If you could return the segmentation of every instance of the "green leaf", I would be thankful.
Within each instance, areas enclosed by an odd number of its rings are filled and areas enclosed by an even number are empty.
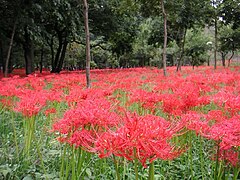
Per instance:
[[[5,177],[13,171],[8,167],[2,166],[0,166],[0,170],[0,175],[3,175]],[[3,169],[1,169],[1,168],[5,168]]]
[[[93,176],[92,175],[90,168],[88,168],[87,167],[86,172],[88,176],[89,177]]]
[[[28,175],[24,177],[23,180],[33,180],[33,178],[29,175]]]

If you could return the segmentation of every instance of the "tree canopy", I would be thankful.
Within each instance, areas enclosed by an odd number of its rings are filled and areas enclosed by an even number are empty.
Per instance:
[[[52,72],[57,73],[64,69],[84,69],[85,59],[85,43],[83,7],[82,1],[72,0],[41,0],[37,1],[27,0],[2,0],[0,3],[0,14],[2,18],[0,20],[0,66],[3,71],[11,72],[15,68],[26,68],[26,74],[30,74],[36,70],[47,68]],[[121,1],[109,0],[88,0],[89,12],[90,47],[92,52],[91,59],[91,68],[107,68],[145,66],[155,66],[162,67],[162,57],[164,41],[164,21],[160,1],[156,0],[147,1],[145,0],[125,0]],[[214,31],[218,29],[220,34],[215,38],[220,41],[216,45],[216,51],[221,58],[222,52],[229,53],[233,53],[239,51],[240,25],[240,3],[236,0],[225,0],[221,1],[213,0],[169,0],[164,2],[163,0],[167,19],[167,49],[166,53],[168,65],[180,65],[184,63],[195,54],[194,63],[191,60],[191,65],[199,65],[207,61],[206,53],[213,52],[205,48],[200,51],[196,49],[196,45],[203,43],[202,40],[211,37],[209,41],[213,41]],[[198,38],[199,34],[194,34],[194,32],[200,33],[202,38]],[[214,22],[218,22],[218,26],[214,27]],[[189,33],[193,33],[193,37],[189,38]]]

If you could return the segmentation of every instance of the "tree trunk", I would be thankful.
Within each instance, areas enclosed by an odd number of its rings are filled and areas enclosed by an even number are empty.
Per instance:
[[[90,88],[91,87],[90,74],[90,56],[91,58],[90,53],[90,35],[89,31],[88,12],[88,5],[87,0],[83,0],[84,8],[84,18],[85,28],[86,44],[86,76],[87,84],[87,88]]]
[[[39,63],[40,66],[39,69],[40,73],[42,73],[43,65],[43,64],[44,50],[42,46],[41,51],[40,65]]]
[[[53,69],[54,59],[54,49],[53,45],[54,41],[54,37],[52,37],[51,40],[50,44],[51,54],[51,63]]]
[[[227,53],[223,52],[221,52],[222,60],[222,66],[225,67],[226,65],[225,66],[226,62],[225,64],[226,60],[226,57]]]
[[[181,69],[181,64],[184,54],[185,40],[186,38],[187,28],[185,28],[183,29],[184,33],[183,31],[183,36],[181,45],[181,49],[180,56],[178,60],[177,66],[177,70],[176,71],[182,70]]]
[[[10,57],[13,44],[14,35],[15,35],[17,21],[15,20],[13,27],[11,36],[10,43],[7,54],[7,57],[5,62],[4,77],[7,77],[8,73],[8,69],[9,61]]]
[[[4,61],[3,48],[2,39],[0,39],[0,74],[2,69],[4,74],[4,67],[5,69],[4,65]]]
[[[32,41],[30,37],[30,33],[29,35],[28,31],[26,26],[24,29],[25,32],[24,37],[24,39],[25,37],[23,46],[24,52],[25,61],[26,75],[33,73],[31,72],[34,72],[34,63],[33,65],[34,59],[34,50]]]
[[[207,66],[210,66],[210,55],[207,60]]]
[[[56,72],[59,73],[60,73],[61,69],[62,71],[63,62],[65,58],[65,55],[68,43],[66,37],[63,43],[62,48],[59,59],[56,69]]]
[[[230,67],[230,63],[232,58],[233,58],[234,54],[234,50],[233,49],[231,57],[228,59],[228,67]]]
[[[218,27],[217,20],[217,15],[215,15],[215,22],[214,23],[215,31],[214,36],[215,34],[215,40],[214,55],[214,69],[218,68],[217,67],[217,54],[218,44],[217,46],[218,40],[217,41],[218,36],[218,32],[217,27]]]
[[[58,33],[58,48],[52,65],[52,71],[50,72],[55,73],[57,73],[57,67],[60,60],[61,53],[63,49],[63,41],[62,34],[59,30]]]
[[[167,41],[167,15],[165,11],[164,5],[164,1],[162,0],[161,1],[161,5],[162,11],[164,18],[164,38],[163,53],[163,72],[164,76],[167,76],[166,61],[166,57]]]
[[[34,73],[33,66],[33,46],[32,42],[28,42],[31,44],[26,45],[24,48],[25,65],[26,71],[26,75],[31,74],[33,71]]]

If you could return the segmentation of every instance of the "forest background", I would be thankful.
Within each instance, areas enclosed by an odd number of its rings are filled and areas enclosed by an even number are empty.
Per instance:
[[[123,68],[132,67],[155,66],[160,67],[177,65],[178,69],[183,65],[189,65],[196,66],[206,63],[209,65],[213,63],[216,69],[217,60],[222,60],[222,66],[226,65],[225,60],[237,59],[240,43],[240,3],[236,0],[170,0],[166,1],[126,0],[119,1],[113,0],[88,0],[88,17],[90,30],[91,68]],[[0,3],[0,14],[2,18],[0,20],[0,63],[1,71],[5,72],[5,76],[17,68],[26,68],[26,74],[30,74],[35,71],[40,71],[44,68],[54,73],[58,73],[63,70],[74,70],[85,69],[86,64],[84,12],[84,5],[82,1],[72,0],[40,0],[36,1],[26,0],[2,0]],[[164,36],[166,36],[166,47],[164,47]],[[164,55],[166,59],[164,63]]]

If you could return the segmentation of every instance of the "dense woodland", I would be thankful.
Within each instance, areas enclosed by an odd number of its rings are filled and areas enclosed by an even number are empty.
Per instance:
[[[58,73],[62,70],[86,69],[86,57],[90,59],[90,68],[117,68],[151,66],[163,67],[176,65],[178,70],[183,65],[189,65],[196,66],[206,63],[209,65],[212,59],[215,69],[217,65],[217,60],[222,60],[222,66],[227,65],[226,60],[230,60],[239,50],[240,46],[240,4],[238,0],[170,0],[166,1],[162,0],[157,1],[153,0],[149,1],[145,0],[96,0],[83,1],[77,0],[0,0],[0,62],[1,72],[9,73],[15,68],[26,68],[26,74],[30,74],[38,69],[41,72],[44,67],[54,73]],[[86,33],[85,35],[86,20],[88,20],[90,35],[90,48],[86,48]],[[88,52],[86,56],[86,49],[91,50],[91,54]],[[88,7],[88,16],[86,16],[86,7]]]

